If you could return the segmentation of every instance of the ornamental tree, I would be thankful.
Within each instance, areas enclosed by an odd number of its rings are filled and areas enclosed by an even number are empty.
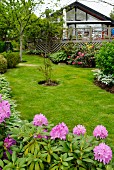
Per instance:
[[[35,6],[43,3],[43,1],[42,0],[38,0],[36,4],[35,0],[27,0],[29,1],[23,0],[18,1],[16,0],[1,0],[1,14],[4,19],[5,22],[8,22],[9,26],[13,28],[13,30],[15,30],[20,41],[20,61],[22,61],[22,51],[23,39],[25,28],[27,27],[28,23],[32,16],[35,9]]]

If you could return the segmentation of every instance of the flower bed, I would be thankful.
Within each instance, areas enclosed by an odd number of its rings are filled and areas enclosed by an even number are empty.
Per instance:
[[[112,155],[112,151],[110,147],[105,143],[105,139],[108,135],[107,129],[102,125],[98,125],[93,131],[93,136],[88,136],[86,129],[83,125],[77,125],[73,128],[72,133],[64,122],[62,122],[55,126],[49,122],[43,114],[39,114],[35,115],[32,122],[28,122],[27,120],[20,120],[19,118],[15,118],[13,110],[11,103],[10,95],[7,95],[6,99],[4,99],[5,93],[0,97],[0,158],[0,170],[16,169],[25,170],[57,170],[76,170],[74,169],[81,170],[93,170],[97,169],[99,170],[112,169],[111,163]],[[3,92],[3,90],[1,87],[0,91]],[[4,79],[4,85],[6,83]],[[16,119],[17,122],[13,121]]]

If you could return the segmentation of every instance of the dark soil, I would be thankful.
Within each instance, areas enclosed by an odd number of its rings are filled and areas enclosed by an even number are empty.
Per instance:
[[[109,93],[114,93],[114,84],[113,86],[109,86],[97,80],[94,80],[94,84],[98,86],[106,91],[111,92]]]
[[[39,81],[38,84],[46,86],[57,86],[59,83],[57,81],[51,80],[48,82],[45,80],[41,81]]]

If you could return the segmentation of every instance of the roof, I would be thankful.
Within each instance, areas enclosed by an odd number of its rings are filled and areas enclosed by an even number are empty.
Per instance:
[[[89,14],[102,21],[112,21],[106,24],[113,26],[114,26],[114,20],[113,20],[109,17],[106,16],[91,8],[79,2],[76,1],[74,2],[69,5],[65,7],[64,8],[68,11],[75,7],[76,7],[81,10]]]

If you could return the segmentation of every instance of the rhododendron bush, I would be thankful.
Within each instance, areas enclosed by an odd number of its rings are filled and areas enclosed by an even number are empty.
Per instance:
[[[41,113],[35,115],[32,122],[28,122],[27,120],[20,120],[16,113],[14,105],[9,96],[10,96],[8,90],[6,95],[0,95],[0,170],[112,170],[112,151],[110,147],[105,142],[105,140],[108,136],[108,132],[106,128],[102,125],[97,125],[93,130],[93,136],[88,136],[86,128],[82,125],[76,125],[71,132],[67,126],[64,122],[62,122],[55,126],[49,122],[47,118]]]
[[[110,147],[105,143],[104,139],[108,136],[108,132],[104,126],[98,125],[93,131],[93,136],[87,136],[86,128],[82,125],[78,125],[73,128],[72,132],[70,132],[66,124],[63,122],[55,126],[49,123],[47,119],[42,113],[35,115],[32,122],[25,121],[20,121],[20,125],[16,126],[10,127],[9,135],[3,134],[4,138],[0,142],[0,147],[2,148],[0,156],[0,169],[3,170],[13,169],[26,170],[68,170],[76,170],[74,169],[84,170],[99,169],[97,170],[108,169],[112,169],[111,165],[112,155],[112,151]],[[0,105],[0,115],[1,119],[0,126],[6,128],[6,121],[10,116],[10,106],[8,101],[4,101],[1,96]]]

